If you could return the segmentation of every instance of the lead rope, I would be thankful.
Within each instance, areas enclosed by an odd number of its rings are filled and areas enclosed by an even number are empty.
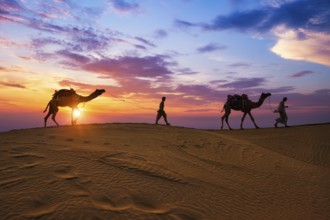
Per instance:
[[[268,97],[269,101],[269,110],[270,108],[271,112],[275,112],[274,111],[272,108],[271,103],[271,99],[270,101],[271,97],[271,96]]]

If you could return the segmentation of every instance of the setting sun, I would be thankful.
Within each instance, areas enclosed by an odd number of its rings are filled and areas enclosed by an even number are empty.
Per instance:
[[[81,111],[79,109],[75,109],[73,112],[74,119],[75,118],[79,118],[81,115]]]

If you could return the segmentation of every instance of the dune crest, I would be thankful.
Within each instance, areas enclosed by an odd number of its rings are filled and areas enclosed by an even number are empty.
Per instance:
[[[145,124],[104,124],[100,125],[81,125],[73,127],[66,127],[18,130],[0,133],[0,199],[0,219],[24,219],[28,218],[51,219],[238,219],[329,219],[330,154],[330,125],[301,126],[284,129],[255,129],[240,131],[214,131]]]

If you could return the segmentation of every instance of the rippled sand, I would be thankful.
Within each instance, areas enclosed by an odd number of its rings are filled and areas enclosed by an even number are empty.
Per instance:
[[[284,128],[254,129],[228,131],[202,130],[146,124],[104,124],[102,125],[86,125],[18,130],[0,133],[0,219],[183,219],[277,219],[330,219],[330,124]]]

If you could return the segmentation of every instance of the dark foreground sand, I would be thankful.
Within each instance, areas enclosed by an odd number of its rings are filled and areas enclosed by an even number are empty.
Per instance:
[[[286,129],[280,128],[222,131],[211,131],[143,124],[106,124],[102,125],[83,125],[72,127],[26,129],[0,133],[0,219],[180,219],[184,220],[203,219],[275,219],[310,219],[325,220],[330,218],[330,125],[299,126]]]

